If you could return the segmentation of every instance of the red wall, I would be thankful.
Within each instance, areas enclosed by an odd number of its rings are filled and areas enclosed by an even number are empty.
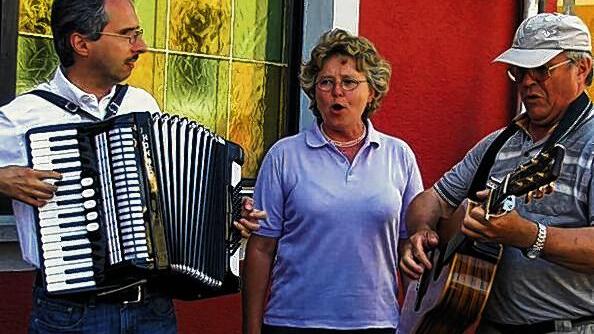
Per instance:
[[[14,273],[0,273],[0,294],[1,298],[0,307],[0,333],[27,333],[28,319],[31,307],[31,295],[33,278],[34,276],[32,272],[18,272]]]
[[[556,12],[557,10],[557,1],[547,1],[547,2],[545,6],[545,12]]]
[[[204,301],[186,302],[175,302],[179,333],[227,334],[240,334],[241,319],[240,300],[239,294]],[[28,319],[31,307],[31,289],[34,276],[32,272],[19,272],[15,273],[0,273],[0,333],[27,333]]]
[[[360,35],[369,38],[392,64],[393,72],[389,93],[379,111],[374,117],[374,125],[379,129],[402,138],[411,145],[416,154],[426,186],[430,186],[445,171],[461,158],[474,143],[486,134],[504,125],[513,113],[512,89],[505,73],[506,67],[500,64],[491,64],[491,60],[510,45],[519,15],[518,0],[480,1],[467,0],[449,1],[405,1],[361,0],[360,17]]]

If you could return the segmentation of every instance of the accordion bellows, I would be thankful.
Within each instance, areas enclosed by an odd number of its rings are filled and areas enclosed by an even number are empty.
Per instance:
[[[126,285],[131,281],[151,277],[165,277],[175,284],[177,280],[193,287],[191,294],[183,299],[195,299],[205,295],[236,292],[239,286],[237,250],[241,237],[231,224],[240,211],[241,170],[243,152],[240,146],[218,136],[196,122],[175,116],[143,112],[120,115],[101,122],[52,125],[29,130],[26,135],[30,166],[35,169],[58,171],[64,176],[60,181],[48,180],[59,188],[56,194],[46,205],[35,210],[43,281],[48,292],[58,294],[105,290]]]

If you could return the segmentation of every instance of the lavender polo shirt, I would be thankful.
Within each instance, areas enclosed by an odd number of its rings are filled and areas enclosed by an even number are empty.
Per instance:
[[[299,134],[279,141],[270,150],[263,161],[255,189],[255,206],[267,211],[268,219],[261,222],[261,229],[254,234],[278,239],[278,247],[272,273],[271,295],[265,312],[264,323],[279,326],[348,329],[384,327],[396,328],[399,318],[396,275],[398,261],[397,246],[399,238],[407,238],[404,216],[406,207],[422,189],[422,182],[414,154],[408,145],[401,140],[376,131],[369,121],[365,142],[352,164],[332,145],[323,137],[317,125]]]

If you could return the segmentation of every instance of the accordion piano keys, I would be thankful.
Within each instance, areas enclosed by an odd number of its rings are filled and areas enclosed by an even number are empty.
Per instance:
[[[46,126],[30,130],[27,135],[30,165],[36,169],[54,170],[63,174],[62,180],[47,180],[58,187],[56,194],[44,207],[36,209],[43,276],[47,292],[58,294],[98,291],[148,277],[160,276],[181,287],[185,294],[180,299],[195,299],[239,291],[238,254],[237,250],[241,237],[231,224],[240,211],[241,171],[243,152],[240,146],[225,140],[193,121],[164,114],[132,113],[117,116],[101,122]]]

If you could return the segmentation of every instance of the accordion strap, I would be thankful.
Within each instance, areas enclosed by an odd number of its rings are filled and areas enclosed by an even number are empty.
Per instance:
[[[68,112],[75,114],[83,114],[87,117],[97,121],[102,120],[91,113],[85,110],[75,103],[59,95],[49,91],[39,89],[35,89],[24,94],[32,94],[42,98]],[[107,105],[106,110],[105,119],[106,119],[116,114],[128,89],[128,85],[117,84],[116,86],[115,93]]]

